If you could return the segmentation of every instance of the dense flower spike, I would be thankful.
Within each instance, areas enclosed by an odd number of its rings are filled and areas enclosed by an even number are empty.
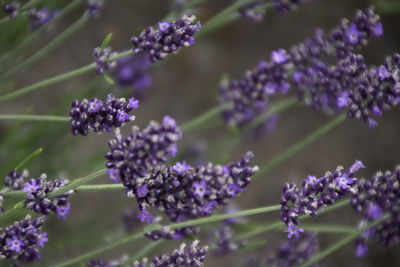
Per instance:
[[[18,9],[20,6],[20,5],[17,1],[13,1],[9,3],[3,5],[3,11],[8,14],[8,15],[10,18],[14,18],[18,16]]]
[[[116,182],[120,179],[127,189],[128,195],[140,197],[149,188],[141,187],[143,181],[152,169],[167,162],[169,156],[175,156],[177,152],[177,146],[176,142],[183,136],[175,120],[169,116],[165,116],[161,124],[151,120],[148,126],[141,130],[137,127],[133,127],[131,135],[125,138],[117,131],[114,139],[109,141],[109,146],[112,152],[107,152],[105,156],[107,160],[106,166],[109,170],[108,173],[111,179]]]
[[[10,189],[13,190],[22,190],[23,186],[24,187],[26,179],[29,177],[29,172],[26,170],[25,170],[21,173],[18,172],[14,170],[10,172],[8,176],[4,178],[4,185]]]
[[[113,74],[114,79],[118,85],[122,88],[127,87],[132,87],[134,94],[141,96],[142,91],[152,84],[152,79],[148,72],[151,64],[147,56],[141,56],[129,56],[121,58],[117,61],[117,65]]]
[[[140,261],[135,261],[132,266],[135,267],[146,267],[169,266],[194,267],[199,267],[204,266],[203,262],[204,262],[206,254],[208,250],[208,246],[198,246],[199,241],[194,241],[186,250],[186,244],[182,244],[179,249],[176,249],[173,253],[169,254],[164,254],[153,258],[152,261],[147,260],[146,258]]]
[[[34,31],[51,20],[57,15],[59,11],[58,10],[54,10],[54,11],[47,8],[43,8],[39,10],[32,9],[28,11],[31,21],[31,26]]]
[[[103,5],[103,0],[86,0],[86,6],[87,10],[92,18],[98,15],[99,13],[103,8],[104,4]]]
[[[116,67],[117,64],[115,60],[111,59],[118,55],[118,53],[117,52],[113,52],[111,48],[109,47],[104,48],[96,47],[93,51],[93,55],[95,59],[96,66],[95,69],[97,74],[100,75],[104,74],[105,71],[110,70]]]
[[[231,125],[240,126],[252,120],[261,112],[267,110],[269,97],[278,93],[286,93],[294,84],[300,100],[311,106],[319,109],[336,111],[346,106],[351,105],[349,116],[366,118],[367,111],[358,111],[352,101],[346,101],[349,95],[363,95],[365,90],[350,85],[358,84],[363,77],[364,84],[369,81],[364,76],[365,66],[361,57],[352,54],[368,43],[368,39],[372,36],[380,37],[383,33],[381,21],[372,7],[364,11],[358,10],[351,21],[343,20],[340,26],[336,27],[325,37],[321,29],[317,29],[315,37],[295,46],[288,51],[281,49],[272,52],[270,62],[261,61],[255,70],[247,72],[244,79],[240,81],[233,80],[229,82],[223,81],[219,93],[220,104],[233,103],[231,107],[226,108],[223,112],[223,118]],[[373,97],[380,95],[381,86],[375,86],[375,93],[368,95],[367,99],[362,98],[355,104],[363,104],[358,109],[364,109],[365,103]],[[398,68],[394,60],[391,64],[391,72]],[[328,57],[333,57],[338,62],[332,66],[328,62],[333,61]],[[397,80],[386,74],[385,78],[397,83]],[[390,104],[399,98],[391,98]],[[385,99],[376,102],[389,101]]]
[[[267,260],[267,265],[273,267],[293,266],[297,266],[311,258],[317,253],[318,249],[318,240],[316,234],[308,233],[304,233],[300,238],[287,240],[281,243],[277,248],[273,255],[269,256]],[[313,267],[317,266],[316,264],[312,265]]]
[[[180,48],[191,46],[194,42],[194,35],[201,27],[200,22],[195,23],[196,18],[193,14],[192,16],[185,15],[174,22],[167,22],[163,21],[158,24],[158,29],[154,29],[153,27],[149,27],[137,36],[131,38],[131,41],[134,47],[133,51],[135,55],[144,55],[148,57],[151,62],[155,62],[164,58],[169,54],[178,52]]]
[[[287,232],[290,239],[292,236],[299,237],[299,232],[303,232],[303,229],[295,227],[300,223],[299,217],[306,214],[316,218],[317,212],[327,206],[333,205],[337,200],[341,199],[350,193],[354,191],[354,185],[357,180],[354,175],[359,169],[364,167],[360,161],[356,161],[346,172],[342,166],[337,167],[336,171],[332,172],[328,172],[323,176],[319,178],[310,174],[307,179],[303,181],[302,188],[298,188],[295,183],[288,183],[283,186],[283,194],[281,198],[281,220],[286,224],[288,228],[285,232]]]
[[[310,0],[272,0],[273,3],[275,8],[276,9],[281,12],[287,12],[292,10],[298,7],[298,5],[303,3],[305,2],[312,1]]]
[[[370,180],[363,179],[359,180],[351,198],[351,205],[359,212],[364,212],[364,215],[360,223],[360,228],[378,219],[385,213],[389,213],[390,217],[375,227],[367,230],[356,240],[356,255],[360,257],[364,256],[368,251],[367,243],[369,239],[375,239],[388,248],[398,244],[400,240],[400,167],[398,167],[392,171],[386,171],[385,173],[379,172]]]
[[[192,167],[182,169],[175,166],[164,166],[154,170],[149,176],[137,181],[146,186],[148,191],[145,195],[140,196],[137,189],[133,191],[141,211],[147,213],[147,208],[154,206],[165,213],[172,222],[180,222],[204,216],[209,216],[219,206],[228,204],[232,198],[247,188],[251,180],[251,176],[258,170],[258,166],[252,167],[249,166],[249,162],[252,157],[252,153],[248,152],[239,162],[232,162],[226,165],[213,165],[210,163],[205,166]],[[175,233],[162,233],[148,234],[153,240],[156,236],[163,237],[168,236],[169,239],[172,236],[181,237],[182,232],[177,233],[175,229]],[[196,229],[187,229],[192,232]]]
[[[28,214],[23,220],[15,222],[13,225],[8,226],[4,229],[0,229],[0,258],[13,259],[16,265],[23,263],[29,263],[39,259],[40,257],[40,253],[38,247],[43,247],[48,240],[47,233],[41,231],[41,227],[45,220],[45,216],[34,219]]]
[[[52,199],[48,198],[47,195],[52,192],[68,184],[70,182],[67,180],[47,180],[46,174],[42,174],[39,178],[35,179],[31,178],[30,180],[25,183],[23,190],[27,193],[25,206],[26,208],[42,214],[47,215],[52,211],[58,214],[58,218],[65,219],[66,214],[69,214],[69,210],[70,204],[66,201],[70,193],[65,193]]]
[[[69,113],[71,117],[70,123],[72,135],[76,135],[80,134],[85,136],[88,135],[89,131],[100,132],[110,132],[112,127],[120,127],[128,121],[134,121],[135,116],[128,114],[134,109],[138,108],[138,101],[134,98],[130,98],[127,103],[125,98],[116,99],[112,94],[109,94],[105,101],[94,98],[90,101],[86,99],[80,102],[76,99],[73,103]]]

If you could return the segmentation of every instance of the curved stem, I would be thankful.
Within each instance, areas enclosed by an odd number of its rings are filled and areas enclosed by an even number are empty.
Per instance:
[[[342,247],[346,245],[355,239],[364,232],[364,231],[377,225],[389,217],[388,213],[377,220],[371,223],[349,235],[341,239],[330,247],[322,251],[309,260],[299,266],[302,267],[307,267],[313,264],[318,262],[331,254]]]
[[[254,180],[258,178],[269,171],[269,170],[290,158],[298,152],[302,150],[310,144],[339,125],[346,120],[347,117],[346,114],[342,114],[307,136],[299,142],[292,146],[288,149],[274,158],[266,164],[261,167],[260,169],[255,175],[253,179]]]
[[[24,121],[42,121],[61,122],[66,122],[70,120],[70,117],[59,116],[45,115],[22,115],[0,114],[0,120],[5,120]]]
[[[78,20],[63,32],[45,46],[33,55],[4,74],[3,79],[8,78],[12,76],[18,72],[31,66],[39,60],[44,57],[61,44],[69,37],[79,30],[88,20],[90,16],[86,11]]]
[[[259,208],[250,209],[232,213],[216,215],[208,217],[193,220],[180,223],[171,224],[166,227],[172,230],[183,227],[195,226],[203,224],[208,223],[224,220],[230,218],[246,216],[254,215],[269,212],[276,211],[280,209],[280,205],[276,205],[272,206],[268,206]],[[153,225],[149,227],[146,227],[140,232],[131,235],[118,241],[82,255],[67,261],[58,265],[59,267],[63,266],[67,266],[74,265],[80,262],[105,252],[123,245],[130,242],[143,238],[146,233],[150,231],[156,230],[162,227],[158,225]]]

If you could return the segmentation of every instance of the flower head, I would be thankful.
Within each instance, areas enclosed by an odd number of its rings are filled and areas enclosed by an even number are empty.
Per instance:
[[[111,168],[113,169],[108,169],[107,172],[108,175],[111,180],[115,183],[117,183],[120,179],[119,174],[119,170],[117,169]]]
[[[27,192],[28,194],[32,194],[36,192],[39,188],[40,190],[40,185],[38,184],[37,183],[34,179],[32,179],[28,182],[26,182],[25,187],[24,186],[23,191]]]
[[[9,240],[7,241],[7,245],[8,245],[10,250],[17,252],[20,252],[22,248],[23,245],[24,247],[24,242],[19,239],[18,238],[18,237],[14,235],[11,240]]]
[[[293,224],[289,224],[288,227],[288,229],[284,231],[288,233],[288,238],[290,238],[294,235],[297,238],[299,238],[299,232],[304,232],[304,229],[302,228],[298,228],[294,225]]]
[[[67,203],[66,206],[58,206],[57,209],[57,218],[63,218],[61,219],[65,220],[65,216],[68,215],[69,215],[70,211],[69,213],[70,207],[70,203]]]
[[[38,238],[38,241],[37,242],[39,246],[44,247],[44,244],[48,241],[47,234],[46,232],[42,232],[44,233],[40,233],[37,238]]]
[[[179,174],[182,174],[191,169],[191,166],[186,163],[186,161],[181,161],[183,162],[178,162],[173,166],[173,170]]]

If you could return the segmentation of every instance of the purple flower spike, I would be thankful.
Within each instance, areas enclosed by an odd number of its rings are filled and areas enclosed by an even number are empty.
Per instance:
[[[69,212],[70,207],[70,203],[66,203],[68,204],[66,206],[58,207],[57,208],[57,216],[58,214],[57,218],[62,218],[64,221],[66,218],[65,216],[70,214],[70,210]]]
[[[10,250],[17,252],[20,252],[23,246],[24,246],[24,242],[19,239],[18,238],[18,237],[14,235],[13,238],[13,239],[7,241],[7,245],[9,246]]]
[[[119,183],[118,182],[120,179],[119,173],[118,169],[113,169],[115,168],[107,170],[107,174],[108,174],[110,179],[115,183]]]
[[[284,231],[288,233],[288,238],[292,238],[293,234],[296,238],[299,238],[299,232],[304,232],[304,229],[302,228],[298,228],[294,225],[293,224],[289,224],[288,229]]]
[[[201,181],[198,183],[194,183],[193,185],[194,191],[194,195],[201,199],[202,199],[207,192],[207,187],[206,189],[207,183],[206,181]]]
[[[183,174],[187,171],[191,169],[191,166],[186,163],[186,161],[181,162],[183,163],[178,162],[173,166],[173,170],[177,172],[179,174]]]
[[[37,182],[33,179],[30,180],[30,181],[26,183],[24,189],[23,187],[23,191],[30,195],[34,193],[39,189],[40,189],[40,185],[36,183]]]
[[[38,236],[38,240],[37,242],[39,246],[44,247],[44,245],[47,241],[48,242],[47,234],[45,231],[44,233],[40,233]]]

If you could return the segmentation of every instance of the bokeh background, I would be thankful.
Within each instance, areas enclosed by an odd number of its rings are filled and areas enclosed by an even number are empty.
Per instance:
[[[137,118],[134,124],[144,127],[150,119],[160,121],[166,113],[182,124],[216,105],[218,84],[223,73],[240,80],[245,71],[256,66],[259,60],[269,58],[270,52],[279,48],[287,48],[313,35],[315,29],[319,27],[328,30],[336,26],[343,17],[351,18],[355,10],[383,2],[359,0],[315,0],[299,6],[296,11],[282,14],[274,10],[268,12],[262,22],[256,23],[241,19],[197,40],[193,46],[182,51],[151,71],[153,83],[142,95],[140,108],[135,113]],[[400,161],[400,108],[394,108],[383,115],[378,121],[378,127],[371,131],[363,121],[353,119],[347,121],[262,177],[235,201],[236,206],[243,209],[279,203],[282,185],[290,180],[299,183],[309,174],[321,175],[328,170],[333,170],[339,165],[348,166],[357,158],[368,167],[360,173],[368,178],[377,170],[393,169]],[[107,140],[112,139],[112,134],[94,135],[73,137],[69,132],[69,123],[6,122],[0,121],[0,171],[3,178],[23,158],[37,148],[43,147],[44,153],[28,167],[33,177],[45,171],[49,177],[66,177],[72,179],[84,176],[104,166],[104,154],[107,149]],[[169,4],[167,0],[108,0],[100,16],[92,20],[82,29],[43,59],[30,68],[20,73],[12,81],[2,81],[2,90],[19,88],[92,62],[92,49],[99,45],[108,33],[114,33],[111,45],[116,51],[130,47],[130,37],[149,25],[154,25],[168,13]],[[70,197],[72,206],[68,219],[64,221],[51,217],[45,227],[49,236],[49,242],[43,250],[42,259],[36,266],[49,266],[125,236],[121,216],[126,208],[136,207],[135,201],[127,199],[124,192],[105,192],[101,193],[80,193]],[[40,90],[0,105],[0,114],[55,114],[67,116],[72,99],[97,97],[104,98],[109,92],[119,96],[129,96],[133,93],[131,88],[120,89],[108,84],[93,72]],[[281,113],[275,132],[255,138],[245,138],[227,154],[217,158],[207,152],[203,156],[204,160],[224,161],[238,159],[247,151],[253,151],[255,155],[254,162],[260,166],[334,117],[299,105]],[[384,27],[384,37],[373,40],[362,52],[369,64],[380,64],[386,56],[400,51],[400,10],[379,8]],[[400,266],[399,248],[386,249],[372,242],[367,258],[355,259],[353,246],[347,246],[321,262],[322,266]],[[252,251],[238,251],[223,257],[208,256],[205,266],[246,266],[246,260],[250,257],[266,257],[286,235],[281,232],[270,232],[257,236],[254,240],[266,240],[267,244]],[[225,125],[204,130],[199,130],[184,136],[178,147],[183,150],[197,145],[207,149],[228,137],[231,132]],[[34,53],[79,18],[83,11],[83,7],[50,27],[16,61],[21,60]],[[320,217],[315,223],[327,222],[355,226],[360,216],[348,207]],[[230,3],[230,0],[207,1],[198,12],[203,23]],[[131,255],[149,241],[143,240],[135,244],[127,245],[101,256],[107,259],[116,258],[125,253]],[[17,34],[2,41],[1,54],[7,54],[26,34],[20,27]],[[279,219],[278,213],[246,218],[251,222],[264,224]],[[330,234],[320,234],[320,248],[325,248],[340,237]],[[155,252],[170,251],[180,243],[171,241]],[[101,177],[95,183],[109,183],[108,177]],[[5,32],[5,28],[0,28],[0,38]],[[125,127],[124,132],[129,132],[129,127]]]

